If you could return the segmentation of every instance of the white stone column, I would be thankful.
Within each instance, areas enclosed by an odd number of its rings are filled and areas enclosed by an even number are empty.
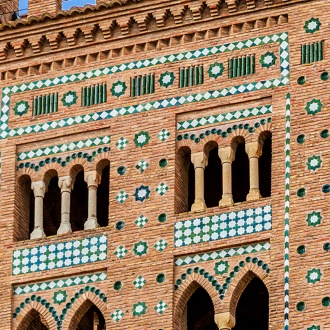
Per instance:
[[[253,201],[257,200],[261,198],[259,187],[259,157],[260,157],[262,153],[262,149],[258,141],[254,141],[256,142],[252,142],[246,143],[245,148],[247,155],[248,153],[249,161],[249,169],[250,185],[250,189],[246,199],[248,200],[246,201]]]
[[[218,149],[218,154],[222,164],[222,179],[223,191],[222,198],[219,202],[219,207],[223,207],[230,206],[234,204],[232,193],[232,162],[234,161],[235,157],[235,153],[231,146],[227,147],[221,148]]]
[[[60,189],[61,189],[61,223],[59,228],[57,232],[57,234],[61,234],[70,233],[72,232],[70,221],[70,202],[72,186],[72,179],[70,176],[67,176],[59,178],[58,184]]]
[[[215,314],[215,322],[220,330],[231,330],[235,325],[235,317],[229,312],[225,312],[220,314]]]
[[[43,225],[43,202],[46,191],[46,187],[44,182],[43,181],[39,181],[37,182],[32,182],[31,187],[34,193],[35,200],[34,221],[34,229],[30,236],[31,239],[41,238],[45,238],[46,236],[44,232]]]
[[[88,188],[88,216],[87,220],[84,225],[85,230],[99,227],[99,225],[97,219],[97,188],[101,181],[101,175],[96,171],[85,172],[85,181],[87,182]]]
[[[191,208],[192,213],[193,212],[201,212],[207,209],[205,202],[204,195],[204,172],[205,168],[207,165],[208,161],[207,157],[204,152],[199,152],[197,153],[191,154],[191,162],[193,163],[195,171],[195,200]]]

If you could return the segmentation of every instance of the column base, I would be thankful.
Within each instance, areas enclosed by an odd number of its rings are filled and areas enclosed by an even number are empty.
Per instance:
[[[30,239],[32,239],[45,238],[46,236],[43,230],[43,228],[37,227],[38,228],[34,228],[33,232],[30,235]]]
[[[93,218],[95,217],[91,218],[88,218],[86,222],[84,224],[84,230],[87,230],[96,228],[100,227],[98,223],[97,218]]]
[[[57,234],[62,234],[71,233],[72,231],[71,224],[69,223],[61,223],[59,228],[57,232]]]
[[[234,205],[234,202],[232,197],[230,194],[229,196],[223,195],[221,200],[219,202],[219,206],[220,208]]]
[[[229,312],[225,312],[220,314],[215,314],[214,318],[215,322],[220,330],[231,330],[235,325],[235,317]]]
[[[262,197],[260,193],[259,189],[250,189],[250,190],[246,198],[247,201],[253,201],[261,199]]]
[[[202,212],[206,210],[207,208],[204,200],[195,200],[195,201],[192,206],[191,208],[191,212],[195,213],[198,212]]]

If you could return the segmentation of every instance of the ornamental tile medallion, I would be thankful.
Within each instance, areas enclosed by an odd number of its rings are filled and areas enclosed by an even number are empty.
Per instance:
[[[319,281],[321,280],[322,274],[320,269],[313,268],[313,269],[308,270],[307,273],[306,278],[308,283],[310,283],[314,284]]]
[[[308,33],[312,33],[312,34],[317,31],[319,31],[321,24],[320,20],[317,18],[311,18],[311,19],[305,22],[304,28],[307,34]]]
[[[160,86],[168,88],[169,86],[173,85],[175,78],[175,76],[173,72],[171,72],[165,71],[167,72],[162,73],[158,81],[160,85]]]
[[[261,56],[260,62],[262,67],[264,67],[268,68],[274,65],[276,62],[277,57],[276,56],[273,52],[268,52],[262,55]]]

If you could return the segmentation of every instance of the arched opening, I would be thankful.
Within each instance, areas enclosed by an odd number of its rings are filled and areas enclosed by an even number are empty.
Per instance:
[[[218,206],[222,195],[222,166],[221,161],[218,154],[218,145],[215,141],[211,141],[206,144],[204,148],[205,153],[208,154],[208,164],[205,169],[204,176],[204,192],[205,202],[208,207],[213,207]]]
[[[190,148],[186,147],[181,147],[178,152],[176,166],[176,181],[175,190],[176,188],[175,207],[176,213],[186,212],[190,211],[195,198],[195,173],[194,166],[191,161],[191,152]]]
[[[272,135],[270,131],[265,131],[260,134],[259,138],[259,142],[262,147],[262,154],[259,160],[259,185],[260,193],[262,197],[271,197],[271,174],[272,152]]]
[[[43,223],[45,235],[48,236],[56,235],[61,221],[61,193],[60,189],[58,185],[58,173],[54,170],[50,170],[46,172],[44,177],[47,188],[47,192],[45,193],[43,207]]]
[[[70,214],[70,219],[71,227],[73,232],[77,231],[84,230],[84,223],[86,222],[88,215],[88,188],[87,184],[84,179],[84,168],[80,165],[75,165],[71,170],[71,174],[74,179],[73,189],[71,193]]]
[[[218,328],[214,321],[214,308],[213,303],[209,295],[205,289],[199,286],[195,291],[190,298],[187,303],[187,330],[218,330]]]
[[[106,328],[105,320],[100,310],[89,300],[87,300],[80,306],[73,318],[70,325],[69,329],[80,330],[105,330]]]
[[[110,164],[109,160],[103,160],[99,162],[97,168],[101,175],[101,181],[98,187],[97,192],[97,216],[98,222],[101,227],[104,227],[108,225],[109,213],[109,196],[110,174]]]
[[[41,315],[34,309],[33,309],[29,311],[29,312],[23,319],[17,330],[49,330],[48,326],[47,326],[43,323]]]
[[[18,178],[15,200],[15,212],[14,235],[14,239],[17,241],[25,240],[29,239],[30,234],[33,230],[34,226],[34,196],[33,192],[31,188],[31,179],[28,175],[24,175]]]
[[[232,147],[235,151],[235,159],[232,164],[232,190],[234,203],[246,201],[246,197],[249,192],[249,159],[247,154],[245,150],[245,140],[242,136],[238,136],[233,139],[232,143]]]
[[[268,330],[269,326],[269,296],[268,291],[264,283],[258,277],[254,277],[246,287],[241,296],[238,302],[236,309],[236,324],[233,330],[244,330],[248,329],[259,330]]]

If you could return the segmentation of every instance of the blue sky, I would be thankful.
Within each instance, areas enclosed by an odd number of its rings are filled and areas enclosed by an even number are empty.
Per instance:
[[[69,9],[74,6],[83,6],[87,4],[95,4],[96,1],[94,0],[63,0],[63,10],[65,10]],[[21,15],[27,12],[28,4],[28,0],[19,0],[20,12]]]

